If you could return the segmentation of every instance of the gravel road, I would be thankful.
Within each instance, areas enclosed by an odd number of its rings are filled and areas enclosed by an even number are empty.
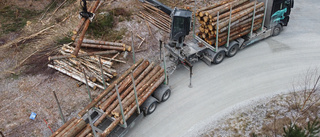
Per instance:
[[[158,105],[157,110],[151,115],[146,117],[129,132],[126,136],[133,137],[173,137],[193,135],[201,127],[201,123],[207,123],[218,115],[240,103],[269,94],[290,89],[293,82],[297,80],[310,68],[320,67],[320,13],[320,1],[316,0],[310,0],[306,1],[300,0],[296,0],[294,8],[291,13],[291,18],[289,24],[279,36],[269,38],[253,45],[241,51],[234,58],[228,58],[218,65],[207,66],[204,62],[197,62],[194,66],[193,88],[188,88],[189,80],[189,74],[187,70],[183,68],[178,69],[170,78],[170,84],[172,88],[172,96],[168,101]]]

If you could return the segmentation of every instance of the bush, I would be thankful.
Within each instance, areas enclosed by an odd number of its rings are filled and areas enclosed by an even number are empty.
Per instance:
[[[111,41],[121,40],[123,37],[123,36],[127,30],[128,29],[123,28],[118,31],[113,29],[115,26],[115,22],[114,17],[112,14],[109,14],[105,15],[97,15],[95,20],[91,23],[90,24],[88,30],[88,34],[89,34],[94,37],[97,38],[106,40]]]
[[[295,124],[289,124],[291,125],[287,128],[285,127],[283,128],[284,132],[284,135],[282,136],[287,137],[316,137],[317,134],[320,133],[320,122],[317,117],[313,122],[309,121],[306,128],[300,127]]]
[[[7,6],[2,9],[0,9],[0,22],[2,26],[0,32],[0,37],[2,34],[6,34],[12,32],[18,31],[22,29],[26,24],[27,20],[40,14],[41,13],[33,10],[24,9],[12,6]]]

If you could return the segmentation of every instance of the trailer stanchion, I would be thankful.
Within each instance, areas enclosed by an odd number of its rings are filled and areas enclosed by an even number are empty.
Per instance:
[[[139,102],[138,99],[136,90],[136,86],[133,74],[133,72],[131,69],[132,84],[133,82],[134,93],[136,102],[138,114],[140,114],[140,112],[139,103],[137,102]]]
[[[192,85],[192,66],[190,66],[190,83],[188,87],[190,88],[194,87]]]
[[[256,5],[257,1],[255,0],[254,8],[252,21],[250,35],[251,38],[253,34],[254,23],[255,19]]]
[[[162,48],[162,42],[163,41],[159,40],[160,46],[159,44],[160,52],[160,59],[161,61]]]
[[[87,114],[88,114],[89,124],[91,127],[92,131],[94,135],[94,137],[97,137],[96,130],[94,129],[96,129],[93,124],[90,114],[91,114],[92,110],[90,109]]]
[[[87,79],[84,67],[83,70],[82,68],[83,72],[86,84],[86,88],[87,88],[90,101],[91,103],[92,101],[91,95],[90,91]]]
[[[164,46],[163,49],[164,47],[163,52],[163,62],[164,66],[165,78],[165,84],[167,85],[168,84],[167,77],[166,64],[165,50]]]
[[[230,39],[230,33],[231,25],[232,11],[233,6],[231,4],[230,7],[230,11],[229,20],[228,31],[227,44],[227,48],[229,47],[230,41],[229,43]]]
[[[98,56],[99,57],[99,61],[101,72],[102,79],[104,88],[105,90],[107,88],[106,85],[104,77],[102,65],[101,58],[102,57]]]
[[[135,57],[134,44],[133,31],[131,31],[132,39],[132,48],[133,60],[134,65],[135,63]]]
[[[219,12],[218,10],[217,17],[217,23],[216,27],[217,25],[216,32],[216,48],[215,50],[217,53],[218,49],[218,44],[219,30]]]
[[[262,24],[261,29],[262,30],[263,30],[265,22],[265,19],[267,11],[268,4],[268,0],[266,0],[265,7],[264,15]]]
[[[62,111],[60,104],[56,95],[55,91],[53,91],[53,94],[57,103],[59,110],[60,115],[63,121],[64,124],[66,122],[63,114]]]
[[[116,91],[119,103],[120,108],[123,121],[124,124],[122,125],[121,126],[125,128],[127,128],[127,124],[125,119],[126,119],[124,115],[123,107],[121,99],[118,88],[118,86],[119,85],[115,84]]]
[[[197,3],[196,0],[195,0],[194,11],[194,15],[193,19],[194,17],[193,24],[193,37],[195,40],[195,28],[196,16],[195,15],[197,6],[196,8]]]

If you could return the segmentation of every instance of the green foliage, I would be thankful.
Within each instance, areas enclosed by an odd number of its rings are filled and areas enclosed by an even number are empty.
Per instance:
[[[123,8],[116,8],[114,9],[110,12],[114,15],[112,16],[116,16],[119,17],[119,22],[121,22],[125,20],[130,20],[130,18],[132,14],[132,12],[127,11]]]
[[[118,31],[113,29],[115,26],[115,22],[114,17],[112,14],[108,14],[106,15],[97,15],[96,20],[95,20],[91,23],[90,24],[87,32],[92,36],[96,38],[104,39],[112,41],[120,40],[124,37],[123,36],[127,30],[126,28],[123,28]]]
[[[62,38],[57,40],[57,44],[60,45],[72,42],[73,40],[69,37],[64,37]]]
[[[88,29],[88,33],[94,36],[95,37],[101,37],[107,34],[111,31],[114,26],[114,19],[113,15],[109,14],[107,15],[98,15],[95,20],[91,23],[90,24]]]
[[[307,129],[309,137],[316,137],[316,134],[320,133],[320,120],[319,122],[318,118],[316,118],[313,123],[310,123],[310,121],[308,122]]]
[[[16,80],[17,78],[18,80],[19,76],[18,74],[13,74],[15,73],[11,74],[11,78]]]
[[[32,10],[24,9],[12,6],[7,6],[1,9],[0,10],[0,21],[1,27],[0,32],[0,36],[4,34],[21,30],[26,24],[27,20],[30,20],[30,18],[34,17],[40,14],[39,13],[39,12]]]
[[[254,133],[253,133],[249,136],[254,137],[258,137],[258,135]]]
[[[304,128],[298,127],[298,126],[294,124],[295,125],[289,124],[291,125],[287,128],[284,127],[283,129],[284,131],[284,135],[282,136],[287,137],[306,137],[306,134],[304,130],[302,129]]]
[[[295,124],[294,125],[290,124],[291,125],[287,128],[284,127],[283,129],[284,131],[284,135],[282,136],[287,137],[316,137],[317,134],[320,133],[320,122],[317,117],[315,120],[311,121],[309,121],[306,128],[300,127]]]

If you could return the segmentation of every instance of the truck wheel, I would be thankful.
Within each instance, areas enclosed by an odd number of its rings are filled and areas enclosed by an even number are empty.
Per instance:
[[[275,36],[279,35],[282,29],[282,25],[278,24],[277,24],[273,30],[273,34],[271,35]]]
[[[157,102],[154,102],[150,104],[147,110],[146,116],[147,115],[151,114],[156,110],[157,104]]]
[[[169,90],[166,90],[162,97],[161,103],[162,102],[164,102],[168,100],[171,94],[171,90],[167,89]]]
[[[213,60],[213,64],[218,64],[222,62],[225,57],[225,51],[222,50],[217,53],[216,54]]]
[[[237,53],[239,49],[239,44],[238,43],[231,45],[231,46],[228,51],[226,55],[226,56],[231,57],[235,56]]]

